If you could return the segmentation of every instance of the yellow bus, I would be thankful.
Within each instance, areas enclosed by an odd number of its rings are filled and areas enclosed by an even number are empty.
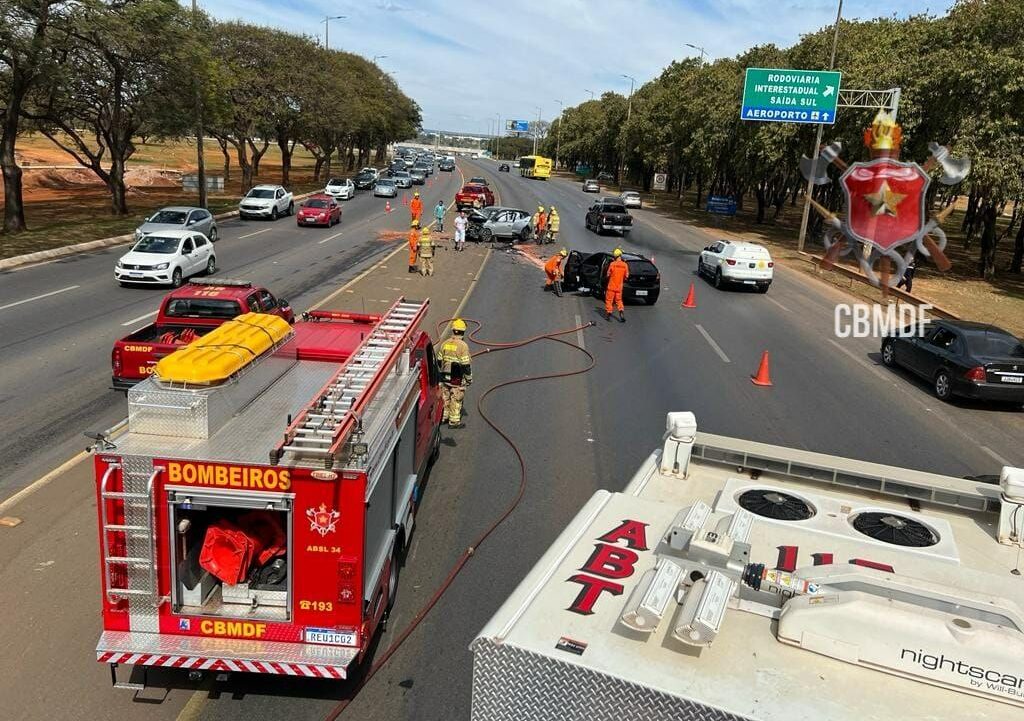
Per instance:
[[[541,156],[530,155],[519,158],[519,166],[520,176],[547,180],[550,177],[553,165],[553,161],[549,158]]]

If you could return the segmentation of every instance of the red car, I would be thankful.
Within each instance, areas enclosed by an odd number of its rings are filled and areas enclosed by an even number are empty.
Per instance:
[[[340,206],[332,196],[324,194],[318,194],[310,197],[300,206],[296,215],[297,225],[322,225],[328,227],[341,222],[342,210]]]
[[[474,208],[481,208],[495,205],[495,198],[494,194],[487,185],[472,183],[467,183],[456,195],[456,205],[458,210],[471,207]]]

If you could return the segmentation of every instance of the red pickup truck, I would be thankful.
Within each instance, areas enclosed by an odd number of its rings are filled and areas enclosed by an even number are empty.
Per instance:
[[[246,281],[218,278],[195,279],[168,294],[160,307],[156,321],[115,342],[111,356],[113,389],[126,390],[150,375],[159,359],[200,337],[230,319],[247,312],[260,312],[280,316],[292,324],[296,318],[287,300],[276,298],[266,289]]]
[[[470,207],[475,208],[481,208],[495,205],[495,196],[487,185],[468,183],[455,195],[456,206],[458,210]]]

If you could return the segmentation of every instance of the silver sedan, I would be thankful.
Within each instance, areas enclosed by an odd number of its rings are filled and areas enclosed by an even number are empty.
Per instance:
[[[202,208],[179,206],[173,206],[161,209],[145,220],[135,231],[135,239],[139,240],[145,236],[155,233],[173,230],[186,230],[204,234],[212,243],[217,241],[219,234],[216,221],[210,212]]]

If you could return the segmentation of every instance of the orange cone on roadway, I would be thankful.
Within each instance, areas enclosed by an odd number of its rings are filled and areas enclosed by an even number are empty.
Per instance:
[[[696,308],[697,306],[695,300],[695,289],[694,284],[692,281],[687,295],[681,306],[683,308]]]
[[[404,206],[408,206],[408,199],[406,194],[402,194],[402,205]]]
[[[386,201],[385,210],[386,213],[390,213],[391,211],[390,201]]]
[[[770,378],[769,365],[769,352],[765,350],[762,355],[756,375],[750,377],[753,384],[761,386],[772,386],[773,384]]]

